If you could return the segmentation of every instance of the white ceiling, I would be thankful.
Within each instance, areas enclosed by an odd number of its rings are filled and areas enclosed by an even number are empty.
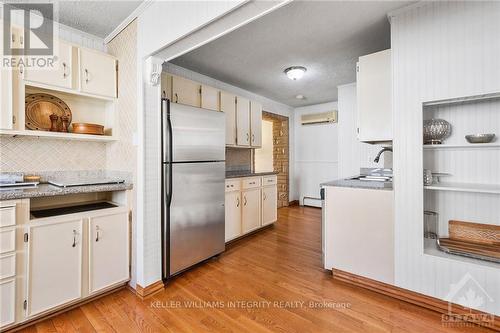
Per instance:
[[[63,24],[99,37],[104,38],[108,35],[140,5],[143,1],[89,1],[83,0],[73,1],[75,0],[68,1],[57,1],[58,15],[58,21]]]
[[[390,28],[386,13],[396,9],[408,5],[410,1],[295,1],[214,41],[173,60],[172,63],[295,107],[337,100],[337,85],[355,82],[355,64],[359,56],[390,48]],[[307,74],[300,81],[292,81],[283,74],[283,69],[295,65],[306,66]],[[297,94],[306,96],[305,100],[294,99]]]

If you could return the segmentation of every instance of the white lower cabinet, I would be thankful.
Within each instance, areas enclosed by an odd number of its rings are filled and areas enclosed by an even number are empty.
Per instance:
[[[256,188],[254,189],[248,189],[242,191],[242,233],[244,234],[252,231],[257,229],[261,227],[261,188]]]
[[[82,296],[82,243],[83,219],[78,217],[66,218],[60,217],[28,227],[28,256],[27,279],[27,316],[32,316],[78,299]]]
[[[15,292],[16,290],[15,285],[15,278],[7,280],[0,281],[0,327],[6,326],[14,323],[15,319],[15,299],[16,301]]]
[[[128,237],[129,233],[126,212],[93,217],[89,218],[89,236],[88,240],[89,248],[89,293],[92,294],[112,285],[128,280],[129,276],[129,246]]]
[[[277,197],[276,176],[268,176],[266,177],[251,177],[231,179],[226,181],[225,212],[225,238],[226,242],[234,239],[268,225],[277,221]],[[262,184],[269,184],[263,187]]]
[[[26,229],[25,239],[27,242],[26,317],[29,318],[55,309],[66,304],[86,298],[129,280],[129,234],[128,211],[125,207],[112,208],[32,220]]]
[[[277,186],[276,185],[272,186],[266,186],[262,188],[262,226],[264,226],[273,223],[277,220]]]
[[[225,196],[225,240],[226,242],[238,237],[242,234],[241,223],[241,195],[240,191],[234,191],[230,192],[227,192]]]

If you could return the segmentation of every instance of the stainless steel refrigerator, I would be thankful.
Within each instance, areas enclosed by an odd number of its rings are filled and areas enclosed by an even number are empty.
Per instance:
[[[165,280],[182,272],[203,261],[219,254],[225,250],[225,212],[224,208],[225,158],[225,113],[172,103],[167,99],[162,99],[162,229],[162,275]]]

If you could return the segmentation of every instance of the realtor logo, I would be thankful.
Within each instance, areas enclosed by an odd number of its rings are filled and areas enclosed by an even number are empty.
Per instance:
[[[54,7],[52,3],[17,3],[13,4],[5,4],[3,7],[3,48],[4,56],[49,56],[53,55],[54,43]],[[21,32],[17,35],[12,33],[15,29]]]
[[[486,311],[488,304],[494,304],[494,300],[478,282],[473,278],[471,274],[466,273],[458,283],[452,284],[449,292],[446,298],[448,302],[448,313],[442,316],[442,323],[446,326],[453,326],[468,327],[474,324],[489,327],[493,327],[495,316],[487,313]]]

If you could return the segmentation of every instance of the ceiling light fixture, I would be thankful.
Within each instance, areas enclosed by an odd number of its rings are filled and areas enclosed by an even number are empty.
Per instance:
[[[292,80],[296,80],[300,79],[304,75],[307,70],[305,67],[301,66],[293,66],[285,69],[284,72],[288,77],[288,78]]]
[[[301,100],[305,99],[305,96],[301,94],[299,94],[295,96],[295,98]]]

